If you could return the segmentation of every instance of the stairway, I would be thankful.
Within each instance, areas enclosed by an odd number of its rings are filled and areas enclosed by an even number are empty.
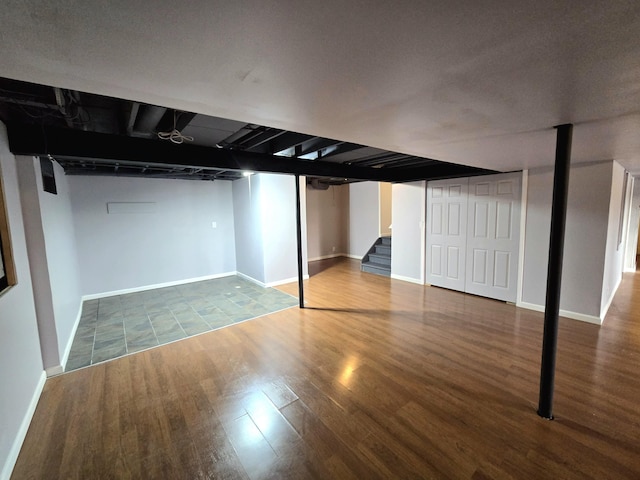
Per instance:
[[[391,237],[379,237],[363,258],[361,264],[361,271],[389,277],[391,273]]]

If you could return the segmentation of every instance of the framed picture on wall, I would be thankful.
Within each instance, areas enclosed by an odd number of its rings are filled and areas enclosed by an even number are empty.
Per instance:
[[[9,229],[2,177],[0,175],[0,294],[16,283],[15,269],[13,262],[12,250],[10,242],[10,233]]]

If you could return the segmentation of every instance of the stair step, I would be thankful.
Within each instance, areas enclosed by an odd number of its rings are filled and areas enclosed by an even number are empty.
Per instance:
[[[391,244],[391,237],[381,237],[381,243],[382,245],[386,245],[390,246]]]
[[[390,256],[391,254],[391,246],[389,245],[385,245],[377,244],[379,245],[375,245],[375,253],[378,254],[386,255]]]
[[[376,263],[382,265],[384,265],[390,267],[391,263],[391,256],[389,255],[382,255],[374,253],[370,253],[372,254],[369,254],[369,259],[372,263]]]
[[[361,268],[363,272],[375,274],[390,277],[390,268],[384,265],[377,264],[372,262],[362,264]]]

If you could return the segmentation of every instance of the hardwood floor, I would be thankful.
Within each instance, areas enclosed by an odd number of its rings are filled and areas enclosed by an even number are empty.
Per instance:
[[[391,478],[640,479],[640,277],[627,273],[603,327],[561,318],[556,384],[555,421],[542,420],[536,413],[543,315],[495,301],[430,287],[423,287],[359,272],[357,262],[344,260],[310,278],[305,294],[310,308],[295,308],[78,371],[48,380],[12,477],[16,479],[171,478],[345,478],[364,479]],[[295,283],[281,288],[295,294]]]

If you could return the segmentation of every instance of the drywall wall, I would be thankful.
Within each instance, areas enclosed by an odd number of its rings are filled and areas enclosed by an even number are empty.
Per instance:
[[[424,284],[424,279],[425,229],[426,185],[424,181],[392,185],[392,204],[393,226],[391,265],[391,274],[393,278]]]
[[[269,285],[296,279],[298,274],[297,251],[296,206],[295,177],[290,175],[261,174],[261,213],[263,233],[265,283]],[[305,190],[305,181],[303,177],[300,182],[300,193],[302,198]],[[301,220],[303,225],[306,220],[301,197]],[[307,260],[303,258],[303,266]],[[303,238],[303,244],[307,242]]]
[[[52,194],[44,191],[39,158],[17,156],[16,157],[30,268],[33,281],[33,287],[44,366],[49,373],[61,373],[68,354],[81,308],[81,296],[79,282],[75,239],[68,181],[61,166],[54,162],[53,166],[57,189],[57,194]]]
[[[359,182],[349,184],[349,223],[348,254],[356,258],[361,259],[367,252],[379,235],[379,190],[377,182]]]
[[[310,261],[347,253],[349,226],[349,186],[345,185],[332,186],[327,190],[317,190],[307,187],[306,192],[307,202],[308,254]]]
[[[44,191],[39,159],[34,159],[33,163],[37,182],[42,225],[45,241],[46,254],[53,304],[53,309],[58,341],[58,349],[60,356],[58,365],[63,366],[68,355],[81,309],[81,295],[74,229],[68,179],[60,165],[54,162],[54,173],[56,181],[57,191],[56,195]]]
[[[387,236],[392,234],[391,226],[392,222],[392,183],[380,182],[379,183],[379,236]]]
[[[575,165],[570,168],[570,176],[560,308],[565,311],[598,319],[600,314],[610,197],[611,193],[612,161],[598,163]],[[526,216],[522,303],[543,307],[545,300],[553,179],[553,168],[529,170]]]
[[[296,202],[295,189],[295,177],[287,175],[265,174],[256,174],[233,182],[234,215],[236,226],[235,237],[237,257],[237,271],[264,285],[273,285],[295,280],[298,274],[297,265]],[[305,178],[301,176],[300,181],[303,258],[303,275],[307,275],[306,216]]]
[[[262,175],[252,175],[232,182],[234,223],[235,229],[234,237],[235,241],[236,263],[237,272],[247,276],[261,283],[265,283],[264,252],[262,237],[262,227],[260,201],[260,188]]]
[[[626,230],[624,226],[625,214],[629,204],[627,190],[628,186],[624,184],[625,170],[619,163],[612,161],[611,187],[607,228],[607,234],[604,264],[604,271],[602,279],[602,289],[600,318],[603,319],[622,278],[624,260],[625,238]]]
[[[97,294],[204,277],[236,271],[232,189],[230,181],[203,182],[144,178],[90,177],[72,176],[69,180],[83,295]],[[107,203],[128,203],[136,213],[108,214]],[[133,208],[137,205],[146,204],[150,208]]]
[[[38,183],[36,177],[35,158],[18,156],[16,162],[25,235],[36,312],[43,364],[45,369],[55,368],[61,364],[60,359],[62,355],[59,345],[54,312],[51,284],[49,272],[38,189]]]
[[[0,478],[5,479],[9,478],[25,436],[45,379],[38,335],[36,316],[19,193],[15,157],[9,152],[5,127],[0,122],[0,171],[3,187],[17,278],[17,284],[0,295]]]

